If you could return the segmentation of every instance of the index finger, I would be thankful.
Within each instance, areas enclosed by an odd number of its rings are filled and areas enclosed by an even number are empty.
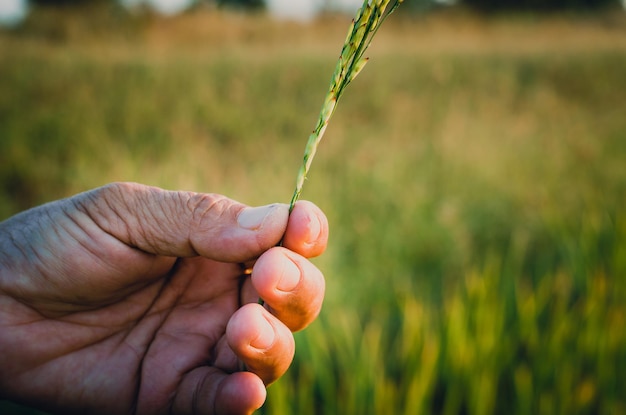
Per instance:
[[[320,255],[325,251],[327,244],[329,231],[328,220],[322,211],[314,203],[307,201],[298,201],[295,205],[289,217],[287,228],[283,240],[283,246],[305,257],[310,258]]]

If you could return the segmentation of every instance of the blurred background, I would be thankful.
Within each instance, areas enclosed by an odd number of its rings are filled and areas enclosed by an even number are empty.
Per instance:
[[[296,337],[298,351],[288,375],[270,387],[263,414],[626,414],[626,12],[619,0],[407,0],[379,31],[369,51],[370,63],[345,93],[319,150],[302,196],[326,210],[332,233],[327,253],[315,261],[327,277],[327,298],[320,319]],[[156,0],[0,0],[0,220],[29,207],[115,181],[136,181],[166,188],[221,193],[251,205],[290,200],[307,135],[313,127],[352,15],[362,1],[252,0],[226,1]],[[0,402],[1,414],[36,414],[34,410]]]

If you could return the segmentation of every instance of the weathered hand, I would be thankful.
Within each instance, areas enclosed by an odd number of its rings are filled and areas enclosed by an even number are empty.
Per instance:
[[[318,315],[324,297],[324,276],[306,259],[323,253],[329,229],[324,214],[310,202],[299,202],[290,216],[286,204],[250,208],[219,195],[166,191],[136,184],[118,183],[26,211],[0,224],[0,397],[51,411],[97,414],[192,414],[250,413],[264,404],[265,386],[284,374],[293,358],[294,344],[291,332],[304,328]],[[259,296],[265,300],[265,308],[256,303]],[[251,278],[243,270],[253,266]],[[249,371],[238,371],[242,361]],[[275,247],[282,237],[283,247]]]

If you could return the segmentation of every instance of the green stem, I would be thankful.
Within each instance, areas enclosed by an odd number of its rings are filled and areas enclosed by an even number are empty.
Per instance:
[[[357,76],[367,61],[363,58],[363,54],[369,46],[380,25],[399,5],[404,0],[395,0],[388,10],[389,0],[365,0],[353,20],[330,83],[330,85],[320,112],[316,126],[309,137],[304,151],[303,162],[298,172],[295,189],[290,201],[289,210],[290,214],[301,194],[302,189],[318,146],[324,134],[330,120],[336,108],[337,103],[347,85]]]

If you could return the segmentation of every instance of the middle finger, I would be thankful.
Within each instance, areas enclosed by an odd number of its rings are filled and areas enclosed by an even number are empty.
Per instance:
[[[322,273],[306,258],[285,248],[275,247],[264,253],[257,261],[252,272],[252,284],[259,295],[265,302],[267,309],[293,331],[297,331],[303,329],[315,319],[321,310],[325,288],[325,283]]]

